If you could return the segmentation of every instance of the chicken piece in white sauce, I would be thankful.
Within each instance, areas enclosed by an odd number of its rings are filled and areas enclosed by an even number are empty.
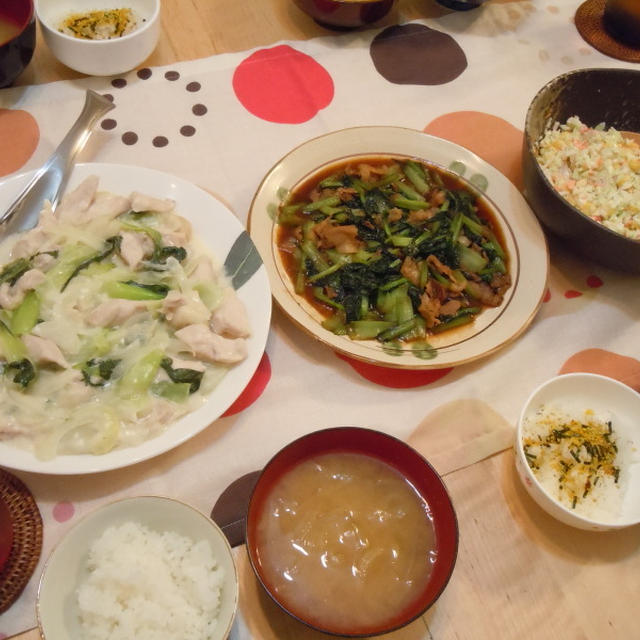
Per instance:
[[[24,299],[27,292],[34,289],[44,282],[45,276],[43,272],[37,269],[30,269],[21,276],[13,286],[6,282],[0,284],[0,307],[5,309],[12,310],[18,307]]]
[[[220,304],[211,315],[210,324],[211,329],[216,333],[223,336],[233,338],[244,338],[250,336],[250,328],[245,306],[235,294],[232,289],[228,288],[224,293],[223,298]]]
[[[135,314],[140,311],[146,310],[147,306],[145,302],[119,299],[114,299],[103,302],[93,309],[87,318],[87,324],[94,326],[111,327],[121,325]]]
[[[56,365],[62,368],[69,368],[69,364],[56,343],[49,339],[43,338],[29,334],[25,334],[22,338],[24,344],[32,360],[36,363],[42,365]]]
[[[193,324],[178,330],[175,334],[185,344],[192,355],[204,361],[212,363],[234,364],[243,360],[247,357],[247,345],[245,340],[241,338],[226,338],[214,333],[206,324]]]
[[[195,289],[187,293],[183,293],[176,291],[170,291],[163,301],[162,307],[162,311],[168,323],[175,328],[179,329],[188,325],[206,323],[211,313],[201,300],[199,294]]]

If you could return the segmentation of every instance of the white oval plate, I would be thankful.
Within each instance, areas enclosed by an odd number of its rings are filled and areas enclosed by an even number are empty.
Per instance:
[[[158,436],[136,446],[114,450],[102,455],[62,455],[47,461],[38,460],[32,453],[0,442],[0,466],[27,471],[52,474],[83,474],[100,472],[132,465],[172,449],[200,432],[221,416],[239,396],[251,379],[263,355],[269,330],[271,311],[271,297],[267,273],[263,264],[258,270],[237,292],[248,312],[252,333],[248,341],[248,357],[228,372],[203,405],[170,425]],[[100,163],[86,163],[75,166],[69,181],[69,188],[73,188],[89,175],[97,175],[100,179],[99,189],[125,195],[135,190],[160,198],[173,198],[176,202],[176,210],[191,222],[194,231],[222,265],[234,242],[245,229],[233,213],[218,200],[192,183],[168,174],[142,167]],[[34,174],[30,172],[9,179],[0,184],[0,211],[5,209]]]
[[[303,143],[281,159],[266,175],[255,194],[249,214],[248,227],[252,238],[266,265],[274,298],[288,316],[301,328],[336,351],[359,360],[387,367],[410,369],[436,369],[458,365],[489,355],[519,336],[532,321],[541,304],[546,288],[549,260],[545,236],[535,216],[518,190],[504,175],[469,150],[450,142],[415,130],[393,127],[359,127],[333,132]],[[355,341],[345,336],[337,336],[321,326],[322,316],[303,297],[296,294],[277,250],[275,216],[278,204],[294,186],[320,168],[350,156],[392,154],[419,158],[447,169],[455,162],[458,174],[464,169],[464,177],[486,179],[488,186],[484,192],[497,214],[496,218],[503,232],[511,262],[510,269],[513,283],[500,307],[483,311],[472,324],[438,335],[428,336],[433,350],[415,352],[408,346],[401,351],[386,349],[376,340]]]

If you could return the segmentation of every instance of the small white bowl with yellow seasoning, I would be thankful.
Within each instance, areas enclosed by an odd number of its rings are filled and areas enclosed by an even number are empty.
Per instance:
[[[564,523],[581,529],[605,531],[640,524],[640,394],[621,382],[601,375],[586,373],[571,373],[552,378],[533,391],[521,412],[514,446],[517,471],[527,491],[539,506]]]
[[[122,74],[140,65],[151,55],[157,44],[160,33],[160,0],[36,0],[35,5],[36,14],[40,23],[43,37],[54,56],[68,67],[86,75],[107,76]]]

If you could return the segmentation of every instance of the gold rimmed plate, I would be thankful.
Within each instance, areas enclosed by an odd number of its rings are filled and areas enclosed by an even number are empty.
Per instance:
[[[344,129],[312,139],[295,148],[274,165],[260,184],[251,204],[248,222],[249,233],[265,264],[275,300],[292,321],[313,337],[340,353],[359,360],[386,367],[413,369],[435,369],[459,365],[491,354],[518,337],[530,324],[541,304],[546,288],[549,258],[545,236],[535,216],[518,190],[503,174],[467,149],[448,141],[411,129],[379,126]],[[499,307],[485,309],[471,324],[428,337],[429,345],[396,344],[386,345],[374,340],[353,340],[346,336],[338,336],[322,327],[323,316],[302,296],[295,293],[294,285],[286,271],[277,246],[277,207],[291,190],[311,175],[343,159],[384,155],[413,157],[457,174],[467,181],[467,187],[485,200],[493,213],[509,254],[512,284]]]

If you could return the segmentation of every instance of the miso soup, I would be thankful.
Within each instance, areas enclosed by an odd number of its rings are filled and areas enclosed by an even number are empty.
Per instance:
[[[426,588],[437,554],[429,507],[404,477],[392,467],[373,457],[357,453],[335,452],[315,456],[305,460],[284,474],[275,484],[267,497],[257,525],[256,537],[260,565],[268,586],[290,612],[310,622],[319,628],[337,633],[362,632],[393,621],[414,605]]]
[[[1,15],[0,16],[0,45],[4,44],[9,41],[16,37],[20,32],[20,26],[16,24],[16,23]]]

